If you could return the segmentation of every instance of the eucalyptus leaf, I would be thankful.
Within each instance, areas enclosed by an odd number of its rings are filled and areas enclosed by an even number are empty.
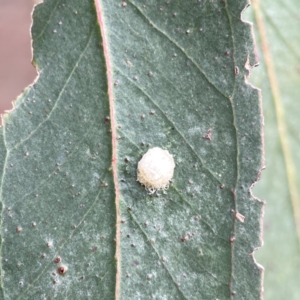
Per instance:
[[[262,168],[262,118],[259,92],[245,81],[250,69],[257,64],[250,25],[240,19],[247,1],[115,1],[46,0],[34,9],[32,33],[34,54],[33,61],[39,72],[38,80],[16,100],[14,110],[4,117],[0,149],[2,165],[1,198],[2,207],[1,290],[3,299],[230,299],[259,299],[262,291],[262,269],[253,259],[253,251],[261,245],[261,220],[263,202],[253,197],[250,191]],[[150,194],[137,180],[137,165],[143,154],[155,146],[168,150],[177,164],[168,190]]]
[[[264,231],[264,247],[256,254],[257,260],[265,266],[265,299],[279,300],[284,299],[299,300],[300,290],[299,282],[300,278],[300,198],[299,186],[300,182],[299,173],[300,166],[299,121],[299,113],[300,109],[299,98],[300,89],[299,82],[300,52],[299,23],[300,11],[294,9],[296,2],[291,0],[282,2],[260,1],[255,0],[253,8],[247,12],[247,19],[253,19],[261,65],[261,68],[254,71],[250,81],[262,89],[264,101],[266,148],[266,169],[263,173],[262,179],[255,188],[255,194],[267,201]]]

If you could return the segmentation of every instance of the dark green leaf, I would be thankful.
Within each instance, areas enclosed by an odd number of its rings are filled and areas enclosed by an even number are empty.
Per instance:
[[[33,32],[34,61],[40,73],[38,81],[16,101],[16,109],[5,117],[1,151],[4,163],[1,190],[1,199],[3,204],[2,243],[2,291],[4,299],[114,299],[231,299],[234,294],[237,299],[259,299],[261,291],[261,268],[254,263],[252,255],[255,248],[260,246],[260,221],[262,204],[250,194],[250,187],[256,180],[262,166],[261,117],[259,92],[244,82],[250,68],[256,64],[250,27],[241,21],[241,14],[246,2],[186,1],[96,1],[97,16],[93,1],[57,1],[49,0],[35,8]],[[174,177],[167,194],[159,193],[150,196],[136,179],[137,162],[147,150],[156,146],[168,150],[174,157],[176,164]]]

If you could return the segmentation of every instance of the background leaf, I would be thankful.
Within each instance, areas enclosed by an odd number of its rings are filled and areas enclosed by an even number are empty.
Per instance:
[[[262,1],[254,0],[254,5],[245,18],[251,18],[255,23],[255,32],[260,57],[261,67],[254,71],[251,81],[263,91],[265,123],[266,171],[263,172],[262,180],[256,185],[254,193],[268,202],[265,210],[264,247],[256,254],[257,260],[265,266],[265,299],[299,299],[300,291],[299,283],[300,277],[299,271],[300,265],[300,228],[299,171],[300,167],[299,116],[300,107],[299,98],[300,40],[298,31],[300,20],[299,10],[294,9],[296,1]]]
[[[230,299],[234,295],[240,299],[259,299],[261,291],[261,268],[253,262],[252,253],[260,244],[260,222],[262,203],[252,197],[250,187],[256,180],[262,165],[261,125],[262,121],[258,91],[245,83],[245,78],[253,65],[257,64],[249,25],[241,22],[241,12],[247,3],[205,1],[201,2],[187,1],[154,2],[132,1],[96,1],[97,19],[93,1],[57,1],[49,0],[35,9],[33,30],[34,62],[39,70],[39,80],[16,101],[16,109],[5,117],[1,151],[4,163],[1,186],[1,199],[3,204],[2,243],[2,294],[5,299],[32,299],[37,298],[74,299],[82,297],[113,299],[115,294],[123,299],[157,298],[188,299]],[[170,150],[177,164],[173,181],[166,195],[150,196],[136,180],[136,166],[143,153],[155,146]],[[60,264],[68,268],[66,275],[57,274]],[[238,213],[245,215],[245,223],[240,222]]]

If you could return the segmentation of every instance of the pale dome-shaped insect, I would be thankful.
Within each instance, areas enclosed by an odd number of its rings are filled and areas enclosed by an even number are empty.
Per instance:
[[[141,184],[145,186],[147,190],[151,193],[161,190],[165,191],[169,186],[170,181],[172,178],[174,173],[175,163],[173,157],[169,152],[158,147],[150,149],[145,153],[140,161],[139,160],[137,171],[137,179]]]

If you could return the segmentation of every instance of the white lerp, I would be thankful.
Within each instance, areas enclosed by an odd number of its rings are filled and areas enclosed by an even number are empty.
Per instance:
[[[169,152],[158,147],[150,149],[145,153],[141,159],[138,164],[137,175],[137,179],[141,184],[145,186],[147,190],[151,193],[153,193],[158,190],[165,190],[167,189],[172,178],[174,173],[175,163],[173,157]]]

